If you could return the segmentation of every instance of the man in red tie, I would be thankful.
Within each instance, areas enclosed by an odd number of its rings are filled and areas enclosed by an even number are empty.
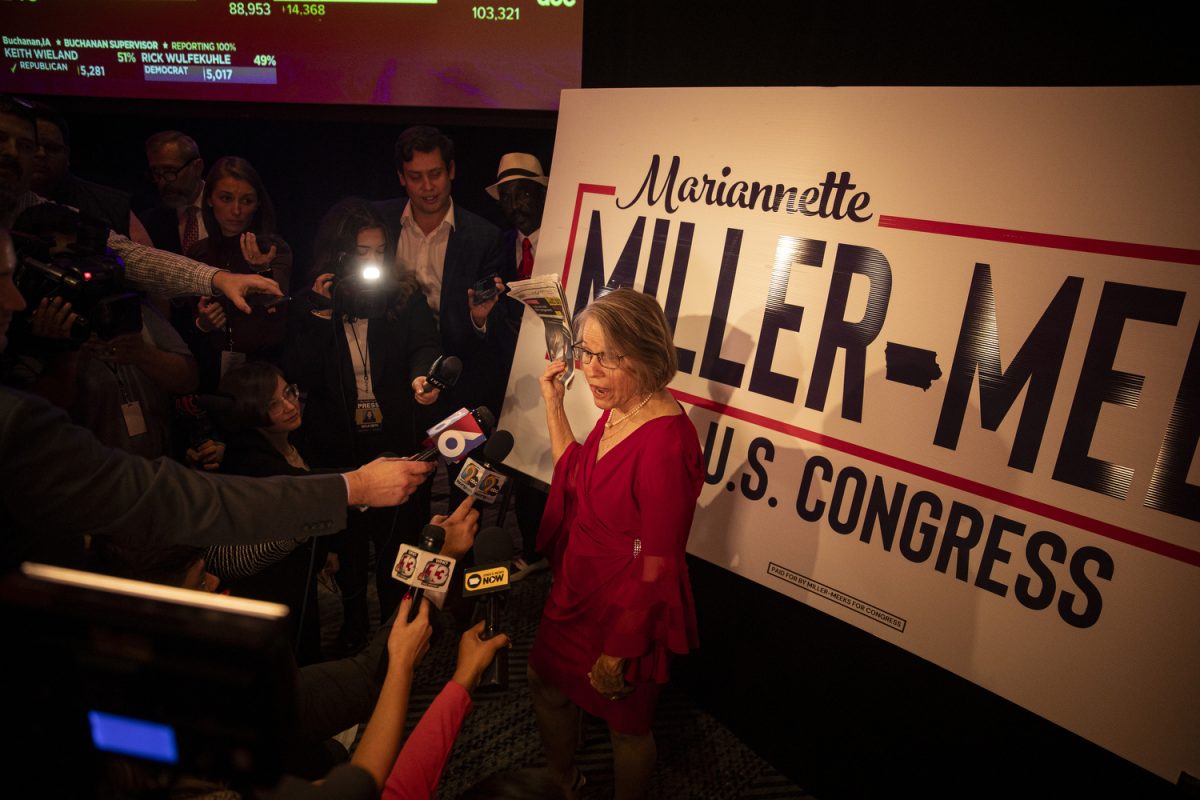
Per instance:
[[[504,233],[506,256],[514,259],[515,268],[506,274],[516,274],[518,279],[526,279],[532,275],[545,202],[548,179],[539,160],[529,153],[508,153],[501,158],[497,174],[497,181],[486,190],[498,203],[512,229]],[[548,566],[547,560],[535,551],[536,536],[547,497],[544,486],[537,486],[527,477],[519,475],[514,487],[515,510],[522,536],[522,550],[512,564],[512,580],[517,581]],[[519,328],[524,305],[505,297],[511,323],[515,329]],[[511,367],[512,351],[505,354],[505,377]],[[515,348],[515,333],[511,340]]]
[[[508,222],[513,226],[513,230],[505,233],[506,241],[511,241],[518,278],[523,279],[531,277],[545,201],[548,179],[537,157],[526,153],[509,153],[501,157],[496,182],[486,190],[499,204]]]
[[[174,129],[154,133],[145,143],[148,171],[158,193],[160,204],[142,211],[139,216],[155,247],[184,255],[194,243],[208,236],[202,213],[205,164],[195,139]],[[173,327],[189,342],[195,338],[193,305],[189,298],[178,298],[168,304],[155,297],[152,302],[159,311],[168,316]]]
[[[149,171],[159,195],[160,205],[144,211],[140,216],[156,247],[178,253],[186,253],[189,246],[207,235],[201,213],[201,199],[204,187],[204,162],[194,138],[178,131],[168,130],[154,134],[146,142],[145,149]]]

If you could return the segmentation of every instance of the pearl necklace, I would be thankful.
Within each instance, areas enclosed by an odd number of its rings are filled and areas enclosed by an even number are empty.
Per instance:
[[[654,393],[650,393],[635,407],[633,411],[614,422],[611,413],[609,420],[605,422],[605,428],[610,431],[614,428],[623,424],[640,412],[640,411],[649,401]]]

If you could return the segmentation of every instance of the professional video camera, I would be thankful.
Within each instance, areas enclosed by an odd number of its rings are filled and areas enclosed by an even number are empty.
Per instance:
[[[15,222],[11,233],[18,260],[14,276],[16,285],[31,309],[36,308],[43,298],[61,297],[78,317],[71,330],[71,338],[84,342],[93,332],[103,340],[142,329],[140,295],[124,289],[124,262],[107,248],[108,227],[68,207],[51,203],[45,203],[25,209]]]

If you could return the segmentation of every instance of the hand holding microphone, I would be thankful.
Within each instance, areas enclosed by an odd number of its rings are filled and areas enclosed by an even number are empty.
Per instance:
[[[447,356],[443,355],[434,360],[426,376],[424,392],[438,391],[454,387],[461,375],[463,367],[461,360],[455,356]]]
[[[434,469],[434,465],[425,461],[380,457],[358,469],[343,474],[347,483],[348,505],[355,506],[378,507],[396,506],[405,502],[430,475]]]
[[[485,642],[505,635],[499,631],[499,613],[498,594],[510,589],[509,568],[513,553],[513,543],[503,529],[494,526],[484,529],[477,538],[473,549],[476,565],[464,573],[463,597],[476,596],[483,614],[482,627],[476,626],[478,638]],[[477,680],[480,691],[505,691],[508,687],[508,654],[497,645],[494,660],[485,666]]]
[[[464,632],[460,640],[456,670],[452,678],[470,693],[474,691],[480,684],[485,671],[501,657],[507,657],[506,649],[511,647],[510,639],[505,633],[499,633],[489,638],[484,638],[485,621],[481,620],[471,628]]]
[[[454,566],[454,559],[447,557],[441,557],[440,552],[445,540],[445,531],[441,526],[432,523],[426,525],[421,534],[419,545],[401,545],[392,572],[392,577],[412,587],[412,604],[409,609],[408,622],[413,621],[419,612],[426,588],[442,592],[448,587]]]
[[[414,399],[419,405],[432,405],[438,398],[441,390],[451,388],[457,383],[462,371],[462,363],[460,359],[454,356],[443,356],[438,357],[430,367],[427,376],[419,376],[413,381]]]
[[[480,513],[472,507],[474,503],[474,497],[469,496],[449,515],[434,515],[430,524],[441,526],[445,532],[444,542],[441,548],[441,552],[456,559],[460,558],[472,549],[475,542]]]

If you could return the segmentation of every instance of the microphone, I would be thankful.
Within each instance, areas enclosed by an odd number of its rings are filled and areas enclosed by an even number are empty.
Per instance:
[[[453,387],[457,382],[461,375],[463,367],[461,360],[455,356],[443,356],[438,357],[430,367],[422,394],[426,394],[435,389],[444,390]]]
[[[482,530],[476,538],[473,553],[476,565],[464,573],[464,597],[473,596],[478,597],[477,610],[481,604],[483,609],[484,629],[480,636],[484,640],[492,638],[499,633],[499,594],[510,589],[509,566],[514,550],[512,541],[502,528],[492,526]],[[483,673],[478,688],[482,692],[508,690],[508,651],[501,649]]]
[[[489,504],[494,504],[499,498],[508,480],[508,476],[498,466],[510,452],[514,443],[512,434],[504,430],[498,430],[488,439],[482,449],[482,455],[478,460],[473,456],[467,458],[455,481],[455,486],[467,494]]]
[[[432,460],[438,453],[448,462],[460,462],[474,449],[484,444],[490,429],[489,424],[494,427],[494,417],[486,407],[480,407],[472,411],[461,408],[428,430],[426,439],[421,445],[426,449],[419,455],[419,460]]]
[[[401,545],[392,572],[392,577],[415,589],[408,618],[410,622],[415,619],[426,589],[443,591],[448,584],[454,568],[455,560],[448,556],[439,555],[445,540],[445,530],[440,526],[428,523],[422,531],[419,545]]]
[[[480,406],[470,413],[486,436],[489,436],[496,431],[496,418],[492,412],[485,406]]]

